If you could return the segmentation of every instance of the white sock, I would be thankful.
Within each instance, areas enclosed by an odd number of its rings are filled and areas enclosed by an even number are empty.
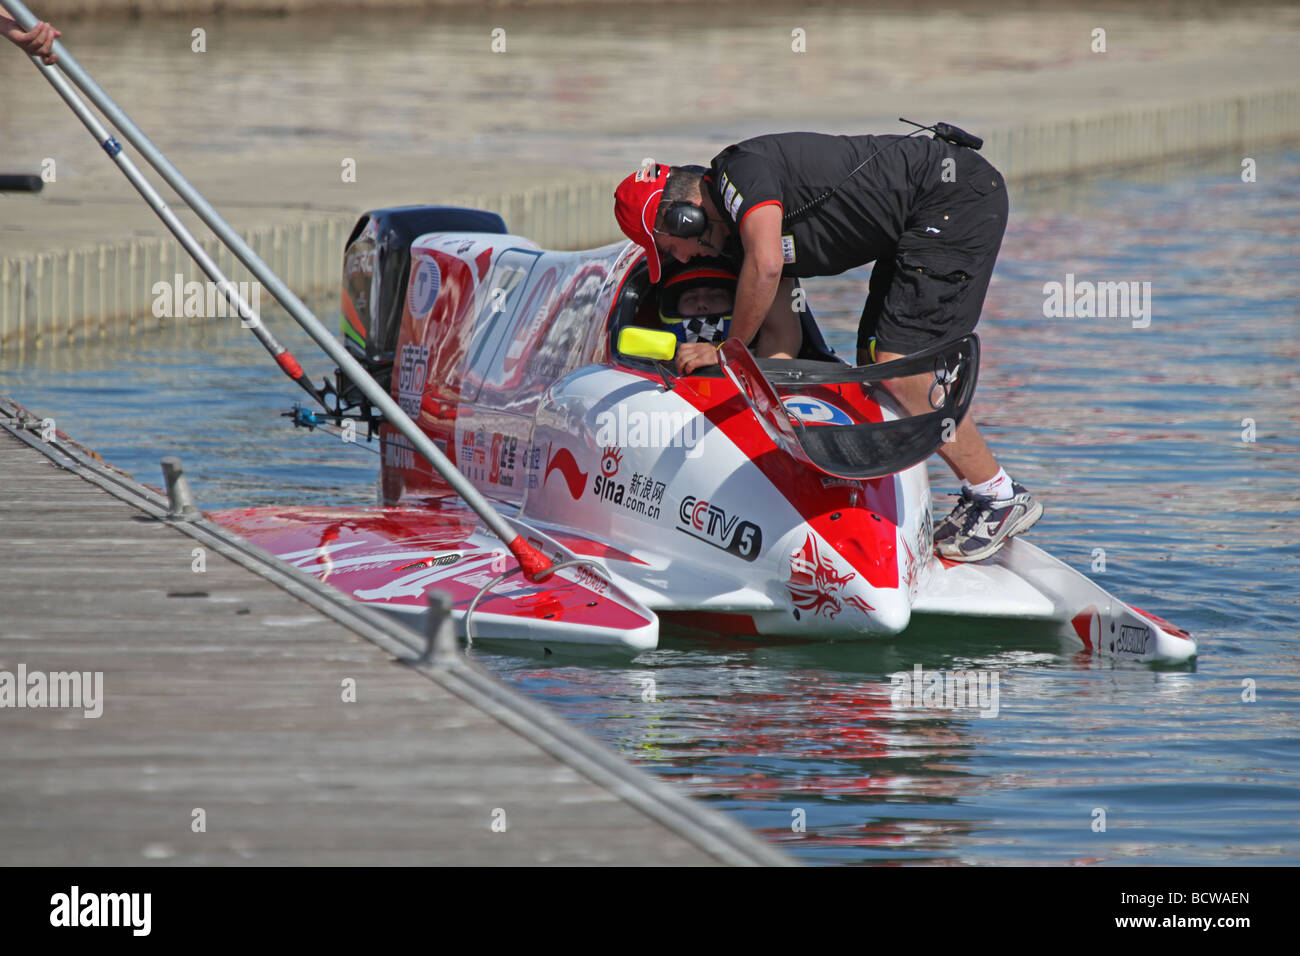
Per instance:
[[[987,481],[977,484],[969,484],[964,481],[963,485],[970,488],[972,493],[997,500],[1008,500],[1014,497],[1011,480],[1003,468],[999,468],[998,473],[992,478]]]

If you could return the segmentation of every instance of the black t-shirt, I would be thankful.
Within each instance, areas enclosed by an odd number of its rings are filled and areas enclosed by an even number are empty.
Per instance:
[[[833,275],[891,254],[911,212],[939,186],[942,159],[955,154],[956,147],[931,137],[888,135],[840,136],[803,132],[763,135],[728,147],[714,158],[705,179],[713,200],[737,237],[745,216],[753,209],[776,202],[783,206],[782,240],[786,278]],[[804,206],[838,185],[834,195],[803,215],[795,215]],[[845,182],[845,177],[872,154],[877,155]]]

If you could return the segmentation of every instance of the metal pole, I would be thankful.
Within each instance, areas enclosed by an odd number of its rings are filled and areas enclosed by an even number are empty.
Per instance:
[[[245,327],[250,329],[285,372],[318,401],[320,396],[295,359],[273,336],[260,320],[260,316],[240,295],[234,283],[230,281],[131,160],[63,76],[34,57],[33,61],[65,102],[167,227],[235,309]]]
[[[53,50],[57,57],[56,67],[63,71],[232,251],[322,349],[417,450],[510,549],[529,578],[550,566],[550,561],[522,538],[440,451],[366,371],[346,352],[316,317],[270,269],[107,94],[56,39]],[[4,5],[23,28],[30,31],[39,21],[20,0],[4,0]],[[52,70],[31,58],[50,78]]]

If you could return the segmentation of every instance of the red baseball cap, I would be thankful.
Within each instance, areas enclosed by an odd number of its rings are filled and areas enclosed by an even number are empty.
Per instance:
[[[661,268],[659,253],[654,240],[654,224],[670,166],[648,162],[636,172],[628,176],[616,189],[615,215],[619,225],[626,236],[645,250],[651,283],[660,280]]]

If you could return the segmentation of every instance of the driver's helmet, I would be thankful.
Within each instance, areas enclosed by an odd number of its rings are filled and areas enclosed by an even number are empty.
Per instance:
[[[659,294],[660,318],[666,330],[672,331],[681,342],[690,343],[699,342],[720,345],[728,338],[738,277],[727,264],[692,261],[665,278]]]

